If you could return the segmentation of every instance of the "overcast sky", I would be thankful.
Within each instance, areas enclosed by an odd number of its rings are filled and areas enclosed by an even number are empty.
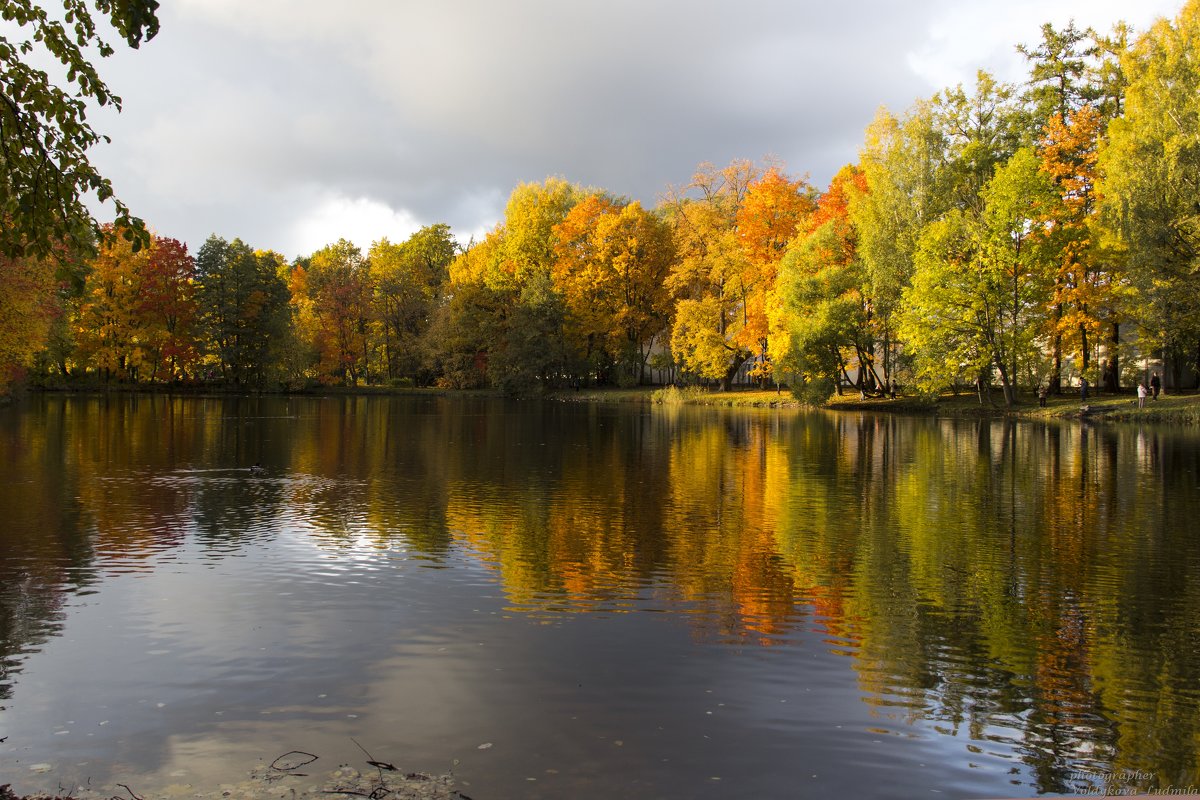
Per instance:
[[[653,204],[670,184],[685,184],[699,163],[771,156],[823,187],[841,165],[856,160],[864,129],[882,104],[897,112],[947,86],[972,82],[979,67],[1011,81],[1023,80],[1027,67],[1013,45],[1039,42],[1042,22],[1108,30],[1120,18],[1142,31],[1158,16],[1175,16],[1183,0],[800,0],[583,0],[345,0],[171,0],[162,4],[160,35],[137,51],[123,50],[102,64],[103,75],[125,104],[121,115],[92,114],[93,123],[114,140],[93,155],[121,196],[158,234],[182,239],[193,253],[212,232],[293,258],[345,237],[365,248],[382,236],[399,242],[422,225],[447,222],[463,242],[499,221],[507,195],[519,183],[555,175]]]

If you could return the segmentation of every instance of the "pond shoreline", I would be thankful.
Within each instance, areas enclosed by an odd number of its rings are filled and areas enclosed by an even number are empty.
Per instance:
[[[683,405],[749,409],[792,409],[884,413],[919,416],[1136,422],[1200,425],[1200,394],[1196,391],[1175,391],[1147,401],[1141,409],[1134,393],[1091,392],[1086,401],[1073,391],[1048,397],[1043,408],[1033,395],[1019,395],[1016,406],[1006,407],[997,393],[984,403],[975,394],[945,394],[935,398],[903,395],[892,398],[867,398],[848,395],[830,397],[824,404],[807,403],[785,389],[735,389],[722,392],[695,387],[678,391],[672,387],[640,387],[627,389],[613,388],[561,390],[520,398],[585,403],[627,403],[673,406]],[[249,390],[244,388],[209,386],[113,386],[95,386],[31,388],[15,396],[0,397],[0,406],[21,402],[19,398],[35,395],[73,395],[144,394],[157,396],[234,397],[418,397],[498,398],[507,396],[496,390],[468,390],[421,387],[408,388],[373,386],[357,387],[333,386],[292,390]]]
[[[234,783],[220,783],[206,788],[181,782],[147,792],[118,781],[101,790],[90,785],[71,788],[60,787],[57,793],[35,792],[17,795],[8,784],[0,785],[0,800],[223,800],[230,797],[239,800],[302,800],[306,798],[355,797],[388,798],[392,800],[472,800],[469,796],[458,790],[453,776],[403,771],[394,765],[381,762],[368,762],[369,768],[363,772],[347,764],[325,773],[315,774],[302,771],[309,761],[293,766],[278,767],[279,760],[295,755],[290,752],[270,763],[255,767],[244,780]]]
[[[746,408],[808,409],[833,411],[887,413],[914,416],[1009,418],[1041,420],[1074,420],[1166,423],[1200,425],[1200,394],[1193,392],[1163,394],[1157,400],[1147,399],[1144,408],[1138,409],[1137,398],[1131,394],[1091,393],[1086,402],[1075,393],[1048,397],[1044,408],[1031,396],[1021,396],[1014,407],[1004,407],[1001,397],[993,397],[993,403],[981,403],[976,395],[945,395],[935,398],[904,396],[893,398],[862,398],[845,395],[831,398],[823,405],[806,404],[785,391],[765,390],[735,390],[727,392],[678,392],[665,402],[660,401],[659,389],[607,389],[556,393],[553,397],[561,400],[581,402],[618,402]]]

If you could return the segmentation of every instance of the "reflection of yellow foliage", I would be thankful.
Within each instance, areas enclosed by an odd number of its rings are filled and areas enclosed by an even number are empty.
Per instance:
[[[453,404],[441,397],[416,416],[410,403],[380,398],[211,400],[153,397],[126,404],[97,399],[45,400],[58,412],[40,427],[24,417],[0,443],[0,464],[35,475],[51,459],[59,483],[0,484],[0,496],[19,524],[0,528],[0,546],[46,554],[44,582],[61,581],[55,559],[72,559],[61,516],[49,511],[64,497],[108,562],[137,559],[175,543],[170,517],[190,518],[209,535],[245,535],[237,524],[298,519],[321,546],[397,545],[432,558],[456,544],[494,568],[509,601],[524,612],[615,611],[655,604],[680,613],[701,637],[764,646],[816,632],[830,651],[849,656],[865,701],[884,726],[919,721],[1025,748],[1045,790],[1067,789],[1058,767],[1080,761],[1155,772],[1164,783],[1197,773],[1200,735],[1194,687],[1200,684],[1194,621],[1200,602],[1192,532],[1176,522],[1200,516],[1195,451],[1155,432],[1024,425],[1004,421],[904,420],[863,415],[742,413],[684,406],[627,413],[591,407],[584,413],[513,414],[503,403]],[[270,440],[271,469],[292,479],[256,482],[263,504],[229,526],[226,499],[196,511],[210,493],[137,479],[100,481],[101,476],[143,474],[221,452],[252,460]]]

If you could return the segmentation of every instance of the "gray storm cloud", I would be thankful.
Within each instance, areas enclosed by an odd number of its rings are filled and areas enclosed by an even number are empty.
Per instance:
[[[158,231],[198,246],[210,232],[297,256],[308,243],[297,228],[321,209],[379,207],[422,224],[447,221],[461,236],[494,225],[512,186],[556,175],[652,203],[669,185],[686,183],[699,162],[775,156],[794,174],[810,174],[819,185],[856,156],[863,129],[881,104],[898,110],[952,82],[968,80],[978,66],[1020,73],[1014,43],[1037,41],[1041,22],[1075,20],[1104,28],[1127,12],[1116,2],[841,2],[467,2],[421,3],[363,0],[342,4],[297,0],[181,0],[163,6],[161,35],[138,52],[123,52],[103,66],[110,83],[126,102],[120,118],[97,118],[115,142],[96,156],[123,198]],[[1155,15],[1173,13],[1178,3],[1157,0],[1138,11],[1140,28]],[[399,230],[382,230],[368,238],[403,235]]]

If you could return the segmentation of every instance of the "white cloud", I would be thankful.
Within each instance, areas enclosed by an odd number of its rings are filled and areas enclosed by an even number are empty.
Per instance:
[[[906,60],[909,68],[926,82],[932,92],[961,83],[968,88],[974,85],[977,70],[985,69],[1002,81],[1020,83],[1028,76],[1028,63],[1015,50],[1017,44],[1036,46],[1041,40],[1041,26],[1047,22],[1060,29],[1072,21],[1081,30],[1092,28],[1103,34],[1107,34],[1118,20],[1125,20],[1138,32],[1146,30],[1157,17],[1173,17],[1179,7],[1179,0],[1141,0],[1136,5],[1123,0],[1094,0],[1084,3],[1067,0],[1012,0],[999,9],[994,2],[977,1],[948,3],[933,17],[925,40],[915,43]]]
[[[394,209],[381,202],[363,197],[352,198],[339,195],[328,195],[303,214],[288,232],[287,239],[295,244],[299,252],[284,255],[307,255],[327,245],[344,238],[359,246],[365,253],[372,243],[384,238],[401,243],[422,227],[414,215],[403,209]]]

